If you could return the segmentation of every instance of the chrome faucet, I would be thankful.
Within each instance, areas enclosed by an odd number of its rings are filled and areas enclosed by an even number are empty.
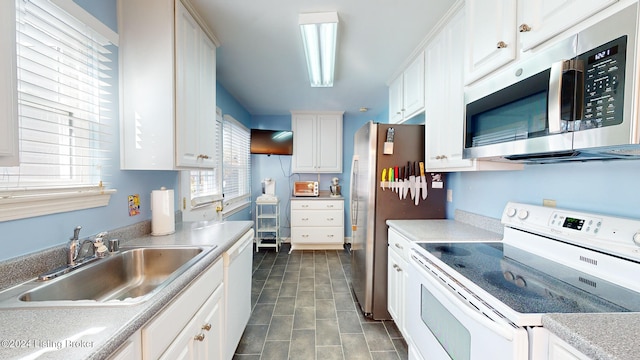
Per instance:
[[[67,266],[74,266],[77,257],[81,246],[78,241],[79,239],[79,234],[82,227],[78,226],[74,229],[74,233],[70,240],[68,248],[68,253]]]

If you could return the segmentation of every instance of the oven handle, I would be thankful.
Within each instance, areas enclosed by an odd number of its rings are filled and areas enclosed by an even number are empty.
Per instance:
[[[464,312],[464,314],[482,325],[493,332],[499,335],[508,341],[513,341],[518,330],[509,324],[496,322],[489,318],[478,310],[471,307],[471,305],[455,296],[446,284],[440,282],[435,276],[436,274],[432,275],[424,267],[416,257],[412,254],[413,265],[422,276],[420,276],[429,283],[428,291],[436,291],[446,297],[449,302],[456,303],[463,303],[463,306],[459,307],[460,310]],[[473,298],[473,295],[469,294],[464,294],[470,298]],[[446,289],[442,290],[443,285]]]

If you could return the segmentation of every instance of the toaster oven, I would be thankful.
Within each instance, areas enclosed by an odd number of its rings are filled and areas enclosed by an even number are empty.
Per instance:
[[[293,196],[308,196],[315,197],[319,195],[318,181],[295,181],[293,188]]]

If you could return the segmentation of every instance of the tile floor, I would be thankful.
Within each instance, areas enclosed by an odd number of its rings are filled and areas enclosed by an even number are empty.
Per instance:
[[[234,356],[234,360],[281,360],[285,359],[318,360],[344,359],[348,360],[367,359],[373,360],[392,359],[407,359],[407,345],[393,321],[374,321],[363,317],[353,296],[347,279],[350,275],[350,259],[347,251],[295,251],[288,255],[288,245],[284,243],[280,252],[264,250],[254,254],[253,265],[252,304],[252,315]]]

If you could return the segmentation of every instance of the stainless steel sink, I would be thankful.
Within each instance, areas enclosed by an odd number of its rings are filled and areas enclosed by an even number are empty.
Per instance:
[[[190,265],[196,261],[206,248],[200,247],[148,247],[124,250],[119,253],[98,261],[60,277],[45,283],[40,282],[38,286],[22,293],[17,298],[22,302],[59,302],[83,300],[92,300],[93,305],[97,302],[108,302],[112,304],[120,302],[125,303],[140,302],[154,294],[188,269]]]

